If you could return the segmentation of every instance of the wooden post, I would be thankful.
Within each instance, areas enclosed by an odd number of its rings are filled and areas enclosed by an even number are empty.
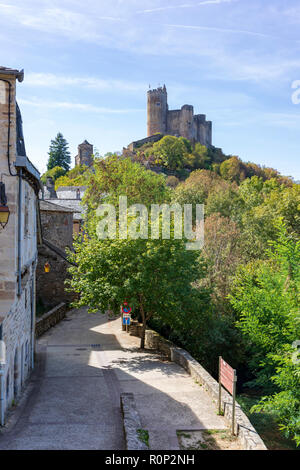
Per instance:
[[[221,362],[222,358],[223,357],[219,356],[219,403],[218,401],[219,415],[223,414],[222,413],[221,398]]]

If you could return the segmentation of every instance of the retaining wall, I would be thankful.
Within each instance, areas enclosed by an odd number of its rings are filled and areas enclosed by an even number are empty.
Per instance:
[[[138,430],[142,429],[140,418],[136,406],[133,393],[121,393],[120,398],[120,403],[121,409],[123,416],[123,423],[125,436],[126,446],[126,450],[149,450],[148,446],[144,442],[140,440],[138,434]]]
[[[55,307],[48,312],[46,313],[36,321],[36,337],[39,337],[52,327],[54,326],[66,317],[67,305],[66,303],[61,303]]]
[[[217,408],[219,391],[219,384],[188,352],[181,348],[177,347],[171,342],[167,340],[153,330],[146,330],[145,341],[145,348],[158,350],[168,357],[171,361],[177,363],[187,371],[193,379],[203,385],[212,398]],[[235,419],[236,426],[235,431],[242,445],[245,450],[267,450],[266,446],[246,415],[242,410],[239,404],[236,401],[235,413],[236,421]],[[224,416],[229,425],[231,425],[232,419],[232,398],[230,394],[222,388],[222,409],[224,412]],[[141,326],[134,321],[133,324],[129,329],[130,334],[141,337]]]

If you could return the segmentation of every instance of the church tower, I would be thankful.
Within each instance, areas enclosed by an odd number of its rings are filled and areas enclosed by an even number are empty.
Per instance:
[[[163,87],[158,87],[157,89],[149,90],[147,93],[147,137],[157,133],[166,134],[167,132],[167,115],[168,111],[167,96],[167,92],[165,84]]]
[[[89,167],[93,165],[93,156],[92,158],[93,152],[93,145],[89,144],[87,140],[84,141],[84,142],[78,145],[78,154],[75,158],[75,165],[85,165]]]

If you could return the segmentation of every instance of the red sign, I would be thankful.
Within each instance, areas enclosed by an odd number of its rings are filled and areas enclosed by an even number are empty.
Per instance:
[[[219,374],[219,379],[221,383],[227,391],[233,395],[234,389],[235,374],[235,370],[221,358],[220,357]]]
[[[128,304],[127,302],[124,302],[122,306],[122,313],[124,314],[128,314],[128,315],[130,314],[132,309],[131,308]]]

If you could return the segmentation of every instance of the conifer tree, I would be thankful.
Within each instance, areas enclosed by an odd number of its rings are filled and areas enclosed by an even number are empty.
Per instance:
[[[53,141],[52,139],[51,142],[48,153],[49,157],[47,167],[48,171],[57,166],[64,168],[67,172],[70,168],[71,156],[68,147],[68,143],[61,133],[59,132]]]

